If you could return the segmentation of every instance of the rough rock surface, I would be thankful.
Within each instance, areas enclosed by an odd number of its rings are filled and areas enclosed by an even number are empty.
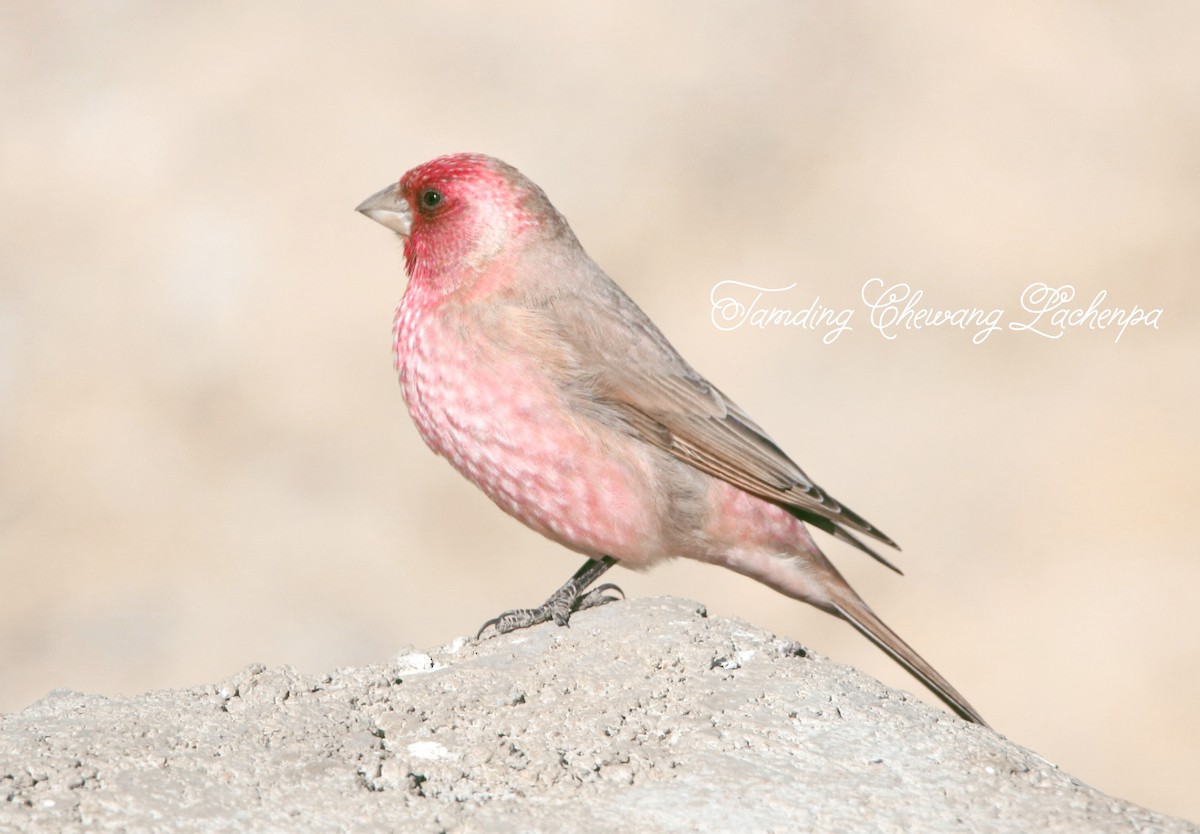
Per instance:
[[[402,653],[392,664],[312,676],[254,665],[218,685],[117,699],[57,690],[20,713],[0,717],[0,831],[349,831],[594,832],[598,831],[1173,832],[1199,829],[1100,793],[998,734],[967,723],[741,621],[707,618],[701,605],[676,599],[643,599],[580,613],[569,629],[546,626],[473,644],[460,640],[437,651]]]

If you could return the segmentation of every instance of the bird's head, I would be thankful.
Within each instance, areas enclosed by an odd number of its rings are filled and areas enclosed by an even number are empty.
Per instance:
[[[396,232],[403,238],[408,275],[415,281],[437,281],[478,272],[510,248],[526,241],[539,230],[554,231],[566,225],[540,189],[514,168],[492,157],[477,154],[454,154],[437,158],[409,170],[400,180],[364,200],[356,210]]]

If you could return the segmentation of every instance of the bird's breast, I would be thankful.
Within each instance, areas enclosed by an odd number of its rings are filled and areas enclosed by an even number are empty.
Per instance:
[[[508,513],[550,538],[587,555],[611,555],[634,566],[660,556],[661,525],[655,513],[657,484],[654,463],[635,445],[620,445],[629,440],[574,413],[536,347],[536,335],[524,340],[483,326],[475,316],[443,312],[427,314],[401,306],[396,318],[395,357],[406,404],[423,440]]]

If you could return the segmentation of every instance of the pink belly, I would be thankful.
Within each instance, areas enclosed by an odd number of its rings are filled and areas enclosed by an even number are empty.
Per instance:
[[[436,336],[423,326],[418,338],[407,342],[408,351],[397,351],[405,399],[418,430],[429,447],[449,461],[505,511],[546,536],[588,556],[610,555],[633,567],[664,555],[656,517],[651,460],[624,437],[618,453],[608,446],[614,441],[574,415],[546,373],[533,365],[529,356],[475,344],[463,345],[444,326]]]

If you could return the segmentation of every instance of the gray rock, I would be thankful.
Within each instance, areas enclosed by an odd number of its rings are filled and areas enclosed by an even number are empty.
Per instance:
[[[57,690],[22,712],[0,718],[0,830],[30,832],[402,831],[537,832],[797,832],[1183,832],[1198,828],[1097,792],[1034,753],[863,675],[738,620],[708,619],[698,604],[674,599],[642,599],[582,612],[567,629],[549,625],[475,644],[462,640],[428,653],[405,649],[392,664],[312,676],[254,665],[218,685],[117,699]]]

